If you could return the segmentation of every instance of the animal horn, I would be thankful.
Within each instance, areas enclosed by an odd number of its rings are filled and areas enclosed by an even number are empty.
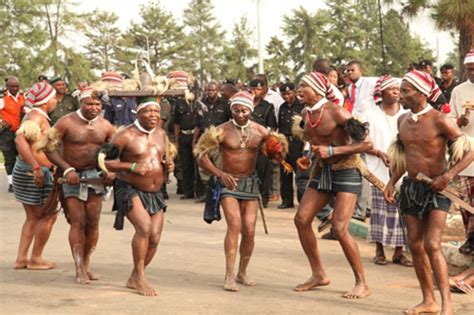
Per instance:
[[[98,165],[102,171],[104,171],[107,175],[109,172],[105,164],[105,162],[106,154],[102,152],[101,151],[98,155],[97,159],[98,161]]]

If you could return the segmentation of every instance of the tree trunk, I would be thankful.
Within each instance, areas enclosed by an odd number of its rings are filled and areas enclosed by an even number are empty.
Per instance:
[[[464,66],[464,59],[466,55],[470,50],[470,49],[474,49],[474,26],[470,26],[472,27],[467,27],[460,30],[459,37],[459,77],[461,81],[462,82],[466,80],[466,76]]]

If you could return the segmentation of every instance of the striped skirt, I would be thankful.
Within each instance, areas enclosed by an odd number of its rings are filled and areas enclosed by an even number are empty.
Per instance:
[[[18,157],[17,158],[12,176],[14,193],[17,200],[23,204],[35,206],[42,206],[46,201],[50,192],[53,190],[53,180],[52,175],[49,169],[45,167],[41,167],[44,174],[44,183],[43,187],[37,187],[34,182],[34,178],[32,175],[32,167]]]
[[[392,204],[387,204],[381,191],[374,187],[372,187],[372,204],[369,229],[367,239],[368,242],[376,242],[380,243],[384,246],[389,246],[393,247],[402,246],[406,246],[404,235],[403,227],[402,227],[398,210],[396,203]]]
[[[222,184],[221,185],[222,189],[220,195],[221,200],[226,197],[230,197],[234,198],[238,200],[257,200],[259,197],[259,193],[258,188],[259,184],[259,180],[257,176],[253,175],[248,177],[240,178],[237,185],[233,191],[229,190]]]
[[[354,168],[338,170],[331,170],[329,165],[325,165],[311,180],[308,187],[317,190],[325,191],[330,192],[346,192],[358,194],[361,192],[362,182],[362,178],[359,170]]]
[[[456,176],[452,183],[452,185],[457,191],[462,199],[466,202],[472,206],[474,206],[474,177],[466,176]],[[465,228],[466,234],[468,238],[474,238],[474,215],[465,210],[461,208],[461,212]]]

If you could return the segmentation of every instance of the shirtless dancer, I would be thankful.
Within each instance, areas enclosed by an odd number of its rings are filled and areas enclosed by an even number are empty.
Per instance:
[[[247,269],[254,247],[255,229],[258,205],[258,178],[255,173],[257,155],[261,146],[270,137],[270,132],[263,126],[250,120],[253,109],[253,95],[245,91],[235,94],[230,100],[232,120],[222,124],[215,128],[208,129],[203,135],[196,146],[194,153],[198,156],[199,164],[204,170],[218,178],[222,186],[221,197],[221,203],[227,223],[227,231],[224,242],[224,247],[226,259],[226,271],[224,289],[228,291],[239,291],[237,283],[253,287],[255,283],[248,278]],[[213,164],[208,155],[214,150],[219,150],[222,160],[222,170]],[[239,232],[241,236],[239,269],[236,277],[234,269],[238,248]]]
[[[42,260],[42,252],[49,238],[56,216],[56,212],[45,214],[42,208],[53,188],[51,169],[52,165],[43,152],[37,152],[33,147],[38,142],[42,135],[46,133],[50,127],[48,113],[52,112],[56,106],[55,89],[47,83],[36,83],[26,95],[26,104],[33,108],[25,117],[20,128],[17,132],[15,143],[19,154],[13,172],[13,187],[16,199],[22,203],[26,213],[26,219],[22,228],[18,254],[14,268],[19,269],[27,268],[37,270],[51,269],[55,267],[55,263]],[[28,251],[34,238],[34,243],[30,260],[27,259]]]
[[[440,312],[435,300],[431,270],[439,287],[442,300],[442,314],[453,314],[453,308],[449,289],[447,265],[442,253],[440,244],[446,218],[451,202],[438,192],[446,188],[449,182],[472,162],[471,140],[461,132],[454,122],[446,116],[430,106],[426,101],[437,97],[441,92],[431,75],[418,71],[411,71],[405,75],[402,81],[400,103],[412,112],[401,115],[398,120],[398,140],[388,149],[392,175],[387,185],[384,195],[385,199],[390,203],[394,202],[395,183],[408,171],[408,176],[404,178],[400,190],[399,206],[408,230],[408,242],[412,255],[416,273],[422,290],[423,300],[420,304],[405,312],[409,314],[430,313]],[[416,180],[417,172],[421,172],[433,179],[431,186]],[[451,155],[449,165],[445,159],[448,146]]]
[[[313,146],[313,151],[320,166],[315,167],[317,172],[311,180],[302,200],[294,219],[297,228],[300,241],[310,264],[312,274],[307,282],[295,286],[294,291],[306,291],[318,286],[324,286],[330,283],[323,269],[315,235],[312,226],[315,215],[324,208],[332,196],[336,196],[332,221],[332,228],[355,275],[355,287],[342,297],[353,299],[367,297],[371,292],[367,285],[357,244],[348,231],[348,225],[355,207],[357,195],[361,188],[361,175],[357,168],[360,158],[357,154],[371,150],[373,146],[367,135],[366,127],[351,117],[350,113],[340,106],[334,103],[335,99],[330,83],[327,78],[318,72],[313,72],[304,76],[301,81],[299,91],[304,103],[309,105],[305,115],[304,134],[306,138]]]
[[[80,107],[77,111],[61,117],[50,131],[50,139],[58,142],[51,147],[45,149],[48,158],[62,170],[62,176],[68,181],[62,185],[62,190],[65,201],[65,213],[70,225],[69,236],[69,242],[76,269],[76,282],[80,284],[87,284],[91,280],[98,280],[97,276],[90,272],[89,264],[91,255],[97,245],[99,234],[99,221],[102,204],[102,196],[105,192],[104,183],[94,184],[80,183],[80,179],[94,178],[99,179],[101,176],[97,170],[97,164],[95,155],[98,147],[110,140],[115,130],[113,126],[101,116],[101,105],[98,92],[90,88],[86,88],[79,94]],[[106,173],[107,184],[111,185],[112,179]]]
[[[118,210],[114,227],[119,230],[123,229],[123,217],[126,216],[136,229],[132,242],[132,249],[134,264],[132,273],[127,282],[127,287],[133,289],[146,296],[154,296],[158,294],[150,285],[145,277],[144,271],[155,255],[160,239],[163,226],[164,211],[166,211],[166,206],[160,189],[166,178],[166,173],[172,171],[174,167],[173,160],[177,150],[171,146],[164,130],[158,127],[160,122],[160,107],[156,100],[145,99],[140,101],[137,107],[137,118],[135,122],[117,133],[112,139],[112,143],[117,145],[120,150],[119,159],[109,160],[106,163],[107,168],[116,173],[117,178],[114,183],[114,210]]]

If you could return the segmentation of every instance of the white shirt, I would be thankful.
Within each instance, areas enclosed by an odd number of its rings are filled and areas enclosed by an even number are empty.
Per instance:
[[[275,111],[275,115],[278,123],[278,117],[279,107],[284,103],[284,99],[280,96],[280,94],[276,92],[271,89],[268,89],[268,91],[264,98],[264,100],[270,103],[274,106]]]
[[[342,107],[344,104],[344,97],[342,93],[336,86],[331,83],[332,88],[334,92],[335,97],[337,98],[339,102],[338,105]]]
[[[373,109],[375,105],[376,106],[373,100],[374,89],[375,87],[375,82],[373,82],[367,78],[362,77],[355,83],[356,89],[355,102],[352,114],[358,116],[363,117],[366,112]],[[348,88],[349,98],[351,98],[352,88],[352,84],[350,84]]]
[[[18,103],[18,99],[17,99],[19,95],[19,91],[16,95],[12,95],[8,89],[6,95],[8,97],[10,97],[14,99],[16,103]],[[3,99],[3,97],[0,97],[0,110],[2,110],[5,106]]]
[[[474,102],[474,84],[467,80],[467,81],[455,87],[452,92],[450,101],[451,111],[448,116],[455,120],[466,112],[462,106],[468,101]],[[471,110],[469,118],[469,124],[460,128],[462,132],[466,134],[471,137],[474,137],[474,114]],[[465,176],[474,177],[474,164],[470,163],[472,164],[458,175]]]
[[[382,110],[380,106],[377,106],[373,103],[374,108],[367,112],[363,117],[365,121],[369,122],[369,136],[373,143],[375,149],[382,151],[386,153],[391,143],[398,133],[397,123],[399,116],[407,112],[400,105],[400,110],[393,116],[388,115]],[[366,157],[366,163],[368,168],[371,172],[385,183],[386,183],[390,180],[389,169],[384,164],[382,160],[376,156],[367,154]]]

